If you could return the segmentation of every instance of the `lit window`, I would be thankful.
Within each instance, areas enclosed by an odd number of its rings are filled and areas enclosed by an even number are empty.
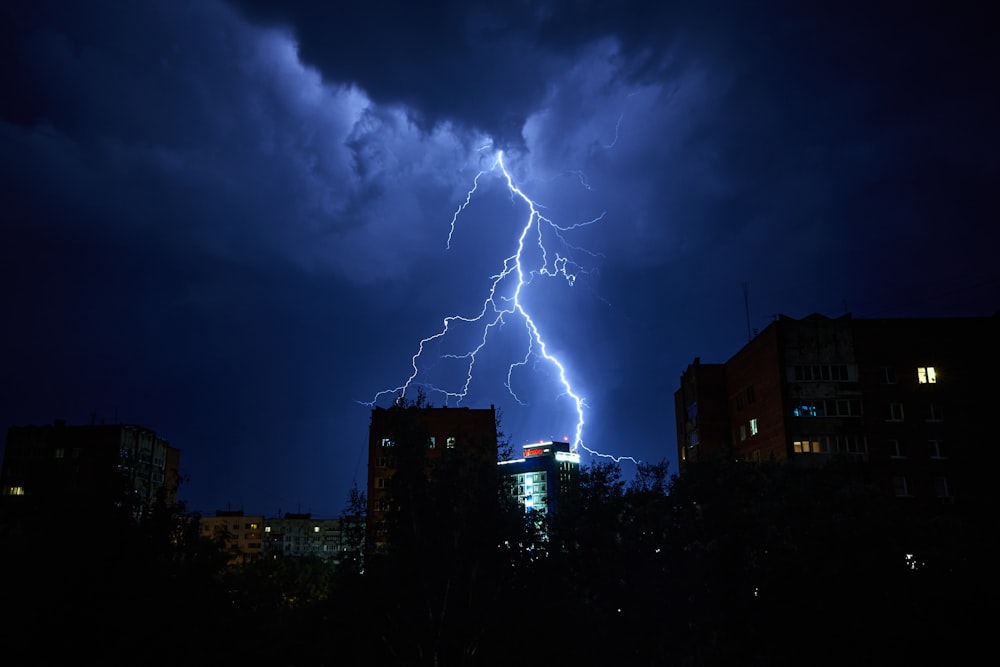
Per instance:
[[[435,448],[436,446],[436,437],[432,436],[428,438],[428,448]]]
[[[793,441],[793,449],[795,453],[820,453],[820,441],[802,440],[802,441]]]
[[[817,409],[815,404],[803,404],[796,406],[793,410],[793,416],[798,417],[813,417],[817,416]]]
[[[381,441],[381,446],[384,447],[393,447],[395,443],[394,442],[391,438],[382,438]]]
[[[755,436],[758,432],[758,422],[756,418],[750,420],[750,434]]]
[[[318,526],[314,526],[314,533],[319,533],[320,531],[320,527]]]
[[[4,495],[19,496],[24,495],[24,490],[22,486],[10,486],[4,488]]]
[[[456,442],[456,438],[453,436],[449,436],[446,441],[446,445],[448,449],[453,449],[455,446]]]
[[[917,369],[918,381],[921,384],[925,384],[936,383],[936,372],[934,367],[921,367]]]
[[[271,531],[271,526],[266,526],[264,530],[265,530],[266,533],[270,533]]]

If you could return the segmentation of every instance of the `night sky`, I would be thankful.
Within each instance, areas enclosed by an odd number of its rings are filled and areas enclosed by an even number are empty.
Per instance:
[[[988,316],[1000,309],[997,183],[998,63],[994,24],[984,8],[914,8],[912,3],[696,3],[699,9],[674,9],[661,2],[353,3],[197,0],[77,3],[6,0],[0,14],[0,426],[123,421],[150,426],[181,450],[188,510],[339,515],[352,482],[365,483],[370,400],[406,382],[420,339],[439,333],[446,315],[477,316],[505,259],[515,254],[529,211],[493,165],[499,149],[514,183],[555,226],[543,225],[549,269],[565,266],[576,278],[543,275],[535,231],[528,234],[521,301],[585,407],[584,445],[612,455],[675,463],[673,393],[692,358],[722,363],[776,316]],[[536,356],[514,370],[507,392],[507,367],[524,358],[529,331],[520,317],[491,329],[463,401],[435,390],[460,391],[465,380],[461,356],[481,342],[483,330],[458,325],[426,348],[408,398],[422,385],[434,405],[497,406],[512,444],[573,436],[575,411],[550,362]],[[481,169],[476,193],[451,225]]]

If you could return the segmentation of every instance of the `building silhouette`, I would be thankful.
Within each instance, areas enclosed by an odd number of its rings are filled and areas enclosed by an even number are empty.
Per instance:
[[[681,470],[693,462],[715,456],[729,456],[748,462],[785,461],[803,465],[818,464],[837,458],[864,462],[873,481],[895,496],[947,503],[984,493],[983,469],[992,469],[998,437],[989,424],[997,399],[998,341],[1000,337],[1000,316],[963,318],[856,319],[848,315],[832,319],[816,314],[798,320],[781,315],[723,364],[702,364],[699,357],[682,373],[675,399],[678,459]]]
[[[152,430],[143,426],[126,424],[68,425],[62,420],[57,420],[50,426],[11,426],[8,430],[0,483],[5,508],[11,511],[44,509],[51,510],[82,507],[81,503],[113,504],[127,507],[140,520],[160,501],[170,505],[175,504],[179,481],[180,452]]]
[[[388,408],[375,407],[372,411],[369,434],[368,463],[366,551],[370,553],[386,548],[389,537],[386,522],[392,510],[400,510],[404,504],[414,502],[414,482],[437,479],[441,466],[461,460],[467,472],[495,471],[498,441],[495,406],[485,409],[473,409],[465,407],[430,407],[419,404],[413,405],[398,405]]]

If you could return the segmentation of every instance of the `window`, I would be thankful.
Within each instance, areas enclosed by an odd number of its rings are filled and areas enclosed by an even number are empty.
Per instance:
[[[928,421],[937,422],[943,421],[943,409],[941,405],[931,402],[929,406]]]
[[[835,364],[833,365],[798,365],[793,367],[794,381],[848,381],[848,369],[846,364]]]
[[[318,526],[314,526],[313,531],[315,533],[319,533],[320,531],[320,527]]]
[[[62,448],[58,448],[56,449],[55,450],[55,455],[54,455],[56,459],[61,459],[65,457],[65,450]]]
[[[384,447],[393,447],[395,444],[393,439],[387,437],[383,437],[381,440],[381,446]]]
[[[860,417],[862,413],[862,407],[860,399],[819,399],[813,402],[803,402],[793,407],[792,414],[796,417]]]
[[[455,447],[456,442],[456,438],[453,436],[449,436],[446,441],[446,445],[448,449],[454,449]]]
[[[906,458],[904,446],[899,440],[893,439],[888,440],[888,447],[890,458]]]
[[[896,381],[895,371],[893,367],[889,366],[883,366],[880,370],[882,380],[884,384],[896,384],[897,380]]]
[[[887,421],[903,421],[903,407],[902,403],[896,402],[890,402],[888,406]]]
[[[936,383],[936,372],[934,367],[919,367],[917,370],[918,382],[921,384],[929,384]]]
[[[428,448],[432,449],[436,447],[436,439],[433,435],[428,438],[428,442],[427,444]]]
[[[698,407],[697,402],[692,402],[687,408],[687,418],[689,422],[693,425],[697,424],[698,411]]]
[[[841,452],[845,452],[851,454],[863,454],[866,448],[863,436],[853,435],[847,435],[845,436],[835,436],[835,443],[836,451]]]
[[[379,477],[375,479],[376,484],[375,485],[377,489],[383,489],[387,487],[387,479],[383,477]]]
[[[696,447],[699,443],[699,435],[698,431],[693,431],[688,434],[688,447]]]
[[[940,440],[930,440],[929,443],[930,458],[935,459],[940,459],[947,458],[945,454],[944,443]]]
[[[895,476],[893,479],[894,494],[898,497],[905,497],[909,496],[908,482],[906,476]]]
[[[859,399],[836,399],[835,408],[832,412],[828,405],[827,411],[828,414],[834,414],[837,416],[861,416],[861,403]],[[827,401],[828,404],[832,401]]]
[[[746,425],[744,424],[740,424],[739,428],[739,432],[740,440],[742,441],[746,440],[747,435],[746,432]]]
[[[21,486],[9,486],[3,488],[3,495],[18,496],[24,496],[24,488]]]
[[[813,417],[817,416],[817,409],[815,404],[803,403],[793,408],[793,415],[797,417]]]
[[[940,498],[949,498],[950,494],[948,485],[947,478],[943,477],[934,477],[934,487],[935,497]]]
[[[820,453],[820,444],[819,440],[801,440],[793,442],[793,449],[795,453]]]
[[[758,434],[758,419],[754,418],[750,420],[750,432],[751,436]]]
[[[748,403],[755,403],[755,393],[754,388],[751,384],[751,386],[747,388],[747,399]]]

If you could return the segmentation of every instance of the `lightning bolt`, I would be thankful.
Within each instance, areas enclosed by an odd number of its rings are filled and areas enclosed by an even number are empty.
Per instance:
[[[452,215],[446,246],[449,251],[460,218],[475,196],[482,178],[491,173],[500,172],[513,201],[519,199],[527,205],[529,213],[520,230],[515,252],[504,259],[501,270],[492,276],[488,293],[478,313],[472,316],[450,315],[444,318],[441,329],[420,341],[411,361],[412,372],[400,386],[378,392],[367,405],[373,407],[382,396],[389,395],[402,399],[417,380],[420,370],[420,361],[428,346],[446,337],[455,325],[481,325],[481,334],[474,347],[461,354],[442,354],[443,358],[465,361],[464,381],[458,390],[449,390],[424,383],[420,385],[459,403],[468,395],[477,356],[485,347],[493,330],[504,325],[510,316],[523,323],[527,334],[527,344],[524,356],[508,366],[505,387],[519,404],[524,404],[514,391],[512,379],[516,370],[539,360],[552,366],[557,373],[562,391],[575,409],[576,421],[572,450],[582,449],[594,456],[610,459],[617,463],[625,459],[637,464],[638,460],[630,456],[615,456],[599,452],[586,446],[583,442],[586,403],[583,397],[573,388],[564,365],[549,349],[537,325],[521,300],[522,291],[536,276],[561,277],[572,287],[583,268],[557,252],[550,254],[543,240],[543,230],[550,230],[567,248],[594,256],[598,254],[568,244],[561,233],[598,223],[604,218],[604,213],[590,220],[567,226],[559,226],[543,214],[542,207],[518,187],[505,164],[503,151],[497,151],[489,167],[478,172],[464,200]],[[540,254],[540,265],[529,271],[525,270],[525,250],[532,243]],[[506,296],[501,289],[512,281],[514,286]]]

